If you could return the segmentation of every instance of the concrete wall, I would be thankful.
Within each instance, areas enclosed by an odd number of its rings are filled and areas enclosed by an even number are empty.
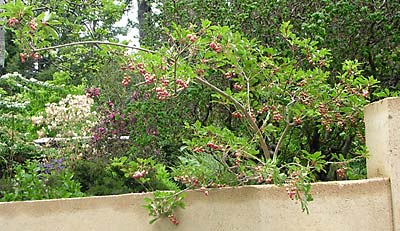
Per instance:
[[[393,211],[394,231],[400,231],[400,98],[389,98],[373,103],[367,106],[364,113],[365,121],[366,143],[371,157],[367,160],[368,177],[390,177],[391,183],[392,203]]]
[[[175,226],[166,219],[160,220],[152,225],[148,224],[149,218],[146,210],[142,208],[143,198],[152,194],[130,194],[114,196],[38,201],[0,203],[0,231],[51,231],[57,230],[74,231],[102,231],[115,230],[119,231],[138,230],[144,231],[173,230],[198,231],[211,230],[215,231],[248,230],[274,230],[297,231],[301,230],[318,231],[359,231],[400,231],[400,98],[391,98],[370,105],[365,109],[366,132],[367,144],[371,157],[368,161],[368,177],[387,177],[355,181],[347,181],[320,183],[313,184],[312,191],[315,200],[309,204],[310,214],[302,213],[299,205],[289,199],[284,188],[279,188],[275,186],[251,186],[236,188],[212,189],[207,197],[201,191],[189,191],[185,200],[187,206],[186,210],[179,210],[177,214],[180,224]]]
[[[4,203],[0,203],[0,231],[24,231],[28,230],[47,231],[61,230],[70,231],[126,231],[139,230],[143,231],[170,230],[184,231],[199,230],[225,231],[238,230],[290,230],[358,231],[392,230],[392,224],[390,186],[389,179],[378,178],[369,180],[319,183],[313,185],[313,193],[315,200],[309,204],[310,215],[301,212],[300,206],[289,199],[284,189],[273,186],[252,186],[237,188],[213,189],[207,197],[200,191],[188,191],[186,200],[187,208],[176,213],[181,224],[175,226],[166,219],[158,221],[152,225],[148,224],[149,218],[145,209],[141,207],[146,194],[132,194],[112,196],[54,200]]]

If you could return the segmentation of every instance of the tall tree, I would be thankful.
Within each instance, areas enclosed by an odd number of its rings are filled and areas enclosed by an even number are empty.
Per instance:
[[[207,19],[216,24],[225,25],[242,32],[247,36],[262,41],[265,45],[273,47],[281,46],[283,42],[279,36],[279,26],[284,21],[291,21],[295,30],[299,35],[316,40],[322,46],[331,50],[334,55],[332,65],[334,75],[342,70],[341,61],[348,59],[356,59],[360,61],[367,75],[372,75],[381,80],[382,85],[400,89],[400,26],[400,18],[398,12],[400,12],[400,3],[396,1],[355,0],[333,1],[283,0],[279,1],[269,0],[234,0],[230,1],[212,0],[145,0],[147,5],[156,6],[161,11],[157,12],[148,11],[141,25],[141,40],[141,44],[152,46],[158,45],[163,41],[167,41],[169,37],[163,37],[162,27],[172,28],[172,23],[186,27],[191,24],[200,25],[201,19]]]
[[[27,39],[24,43],[27,50],[31,49],[30,44],[35,44],[37,48],[62,44],[80,41],[96,40],[103,41],[116,41],[116,35],[126,32],[126,28],[118,28],[113,25],[120,20],[127,6],[124,1],[118,1],[106,0],[94,1],[90,0],[78,1],[34,0],[30,2],[29,7],[25,6],[22,1],[9,2],[5,6],[7,9],[7,18],[14,18],[18,20],[11,29],[18,33],[18,29],[21,28],[22,24],[32,26],[30,30],[29,28],[21,35]],[[58,49],[53,53],[39,53],[34,55],[39,57],[38,64],[38,68],[32,68],[33,66],[28,64],[32,61],[32,57],[26,57],[23,67],[20,64],[20,54],[25,52],[21,50],[13,51],[13,43],[21,41],[21,37],[17,39],[11,32],[10,36],[6,36],[6,42],[10,44],[6,49],[11,49],[6,64],[6,72],[12,72],[16,71],[43,80],[52,79],[55,72],[62,72],[66,74],[70,77],[72,83],[80,83],[83,78],[89,79],[96,75],[97,70],[100,70],[105,61],[111,59],[112,54],[108,53],[99,47],[94,45],[90,46],[68,47],[62,49]],[[24,13],[19,15],[18,10]],[[42,37],[48,37],[43,41]],[[109,58],[104,59],[105,55]],[[28,53],[27,56],[32,55]]]

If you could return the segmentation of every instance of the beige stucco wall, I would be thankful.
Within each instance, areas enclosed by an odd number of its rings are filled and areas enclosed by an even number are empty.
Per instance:
[[[148,225],[147,211],[142,207],[145,194],[132,194],[113,196],[37,201],[0,203],[0,231],[24,231],[28,230],[37,231],[41,230],[46,231],[64,230],[69,231],[126,231],[139,230],[143,231],[154,230],[200,231],[209,230],[215,231],[226,230],[274,230],[297,231],[301,230],[342,231],[392,231],[390,186],[389,180],[377,178],[369,180],[319,183],[313,185],[313,193],[315,200],[309,204],[310,214],[302,213],[299,205],[289,199],[284,189],[273,186],[250,186],[239,188],[214,189],[210,191],[209,196],[205,196],[202,191],[189,191],[185,200],[187,206],[185,210],[178,211],[177,215],[181,223],[177,226],[172,225],[167,219],[161,220],[152,225]]]
[[[371,104],[366,107],[364,113],[365,123],[366,141],[370,156],[367,160],[368,177],[390,177],[391,181],[392,203],[393,210],[394,230],[396,231],[400,231],[400,98],[388,98]]]

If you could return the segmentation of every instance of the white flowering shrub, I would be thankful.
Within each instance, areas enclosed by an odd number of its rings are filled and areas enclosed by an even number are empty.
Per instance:
[[[46,104],[45,112],[41,113],[37,116],[32,117],[33,124],[43,127],[38,132],[39,138],[45,136],[66,137],[89,136],[91,128],[96,125],[96,112],[91,110],[94,103],[93,99],[88,97],[85,95],[70,95],[56,103],[52,103]]]
[[[2,88],[2,86],[6,86],[6,88],[11,89],[17,89],[25,91],[31,91],[28,85],[44,86],[48,87],[50,85],[45,85],[45,83],[32,78],[30,79],[24,78],[21,74],[17,73],[8,73],[0,77],[0,109],[1,109],[7,112],[11,110],[24,110],[29,106],[30,102],[29,100],[23,98],[21,94],[11,94]]]

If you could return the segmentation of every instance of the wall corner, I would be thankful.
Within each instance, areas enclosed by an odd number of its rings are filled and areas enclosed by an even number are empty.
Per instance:
[[[370,104],[365,107],[364,112],[366,143],[369,153],[369,157],[367,160],[367,164],[368,178],[379,177],[389,177],[391,182],[392,201],[392,205],[394,228],[395,231],[400,231],[400,97],[388,98]]]

